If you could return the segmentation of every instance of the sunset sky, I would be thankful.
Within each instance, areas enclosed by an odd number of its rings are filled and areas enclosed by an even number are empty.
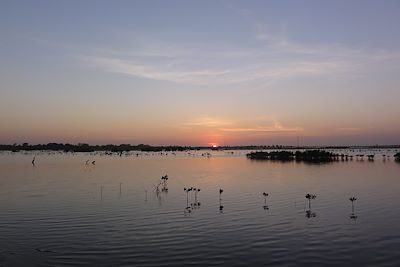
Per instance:
[[[349,145],[400,144],[400,1],[278,1],[0,1],[0,143],[86,142],[91,144],[120,143],[163,145],[227,145],[272,144],[295,145],[299,136],[301,145]]]

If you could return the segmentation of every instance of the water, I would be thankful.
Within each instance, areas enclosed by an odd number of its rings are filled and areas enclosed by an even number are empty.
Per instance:
[[[72,154],[36,152],[36,167],[31,164],[33,153],[12,153],[4,152],[0,154],[0,266],[223,266],[297,266],[301,265],[314,266],[400,266],[400,164],[390,160],[383,161],[381,155],[376,155],[374,162],[356,160],[319,165],[312,164],[251,161],[245,157],[245,151],[226,152],[213,150],[211,158],[203,157],[201,152],[168,154],[152,153],[132,153],[127,156],[96,154]],[[194,207],[190,213],[185,212],[186,196],[183,188],[192,186],[201,189],[198,195],[199,207]],[[155,193],[154,189],[163,174],[168,174],[168,192]],[[308,192],[318,196],[310,205],[317,217],[307,218],[308,203],[304,196]],[[358,199],[354,202],[356,219],[351,219],[352,212],[349,197],[354,195]],[[264,209],[263,191],[269,193],[267,200],[268,209]],[[97,164],[85,166],[86,159],[95,160]],[[223,189],[220,212],[219,188]],[[194,193],[189,193],[189,203],[194,202]],[[373,152],[393,155],[394,151]]]

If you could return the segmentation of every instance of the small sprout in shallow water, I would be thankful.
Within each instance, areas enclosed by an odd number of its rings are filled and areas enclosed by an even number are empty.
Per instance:
[[[311,200],[315,199],[317,196],[313,194],[308,194],[310,193],[306,194],[305,198],[307,198],[309,202],[309,209],[311,209]]]
[[[190,190],[191,192],[191,189],[190,188],[186,188],[185,186],[184,191],[186,192],[187,198],[187,207],[189,207],[188,194]]]
[[[356,202],[357,198],[353,196],[348,199],[351,201],[352,205],[352,211],[350,217],[350,218],[355,220],[355,218],[356,220],[358,216],[355,214],[354,203],[355,200]]]
[[[221,196],[223,192],[223,189],[220,189],[219,192],[220,196],[219,201],[220,206],[219,204],[219,207],[221,214],[224,207],[221,202],[222,200]]]
[[[166,192],[167,191],[168,191],[167,183],[168,179],[169,179],[167,174],[161,177],[162,183],[163,184],[162,191]]]
[[[195,201],[194,205],[196,206],[200,206],[200,202],[197,201],[197,195],[199,191],[200,193],[200,189],[198,188],[196,188],[198,189],[194,188],[195,194]]]
[[[265,192],[262,193],[264,197],[264,204],[263,208],[264,210],[268,210],[269,209],[266,202],[267,198],[267,197],[269,194]]]
[[[316,213],[315,213],[311,211],[311,200],[315,199],[317,196],[313,194],[308,194],[310,193],[306,194],[305,198],[307,198],[309,202],[309,210],[306,211],[306,217],[309,218],[316,217]]]

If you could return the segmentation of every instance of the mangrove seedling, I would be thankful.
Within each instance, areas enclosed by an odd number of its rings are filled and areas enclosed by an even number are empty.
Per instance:
[[[305,198],[307,198],[309,203],[309,208],[311,211],[311,200],[315,199],[317,196],[313,194],[308,194],[310,193],[306,194]]]
[[[222,200],[221,196],[223,192],[223,189],[220,189],[219,192],[220,196],[219,201],[220,206],[219,204],[220,207],[219,208],[222,213],[223,208],[224,208],[221,202]]]
[[[348,199],[351,201],[352,207],[352,214],[354,214],[354,201],[358,200],[357,199],[357,198],[353,196]]]
[[[264,200],[264,207],[263,205],[264,210],[267,210],[268,208],[267,204],[266,200],[267,202],[267,197],[269,194],[265,192],[263,192]]]
[[[197,201],[197,195],[199,191],[200,193],[200,189],[199,188],[195,189],[197,188],[194,189],[195,193],[195,206],[200,206],[200,202]]]

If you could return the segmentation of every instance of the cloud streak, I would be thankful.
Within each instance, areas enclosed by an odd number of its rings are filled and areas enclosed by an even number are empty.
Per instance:
[[[174,70],[167,66],[143,65],[133,62],[116,58],[104,57],[82,57],[82,59],[99,67],[108,72],[124,74],[140,78],[143,78],[161,81],[167,81],[179,83],[198,84],[202,84],[211,80],[217,80],[217,77],[228,75],[231,71],[222,69],[220,70],[205,69],[194,71],[186,71],[182,70],[180,71]]]
[[[125,51],[111,48],[99,48],[83,54],[80,58],[86,65],[94,66],[101,71],[126,75],[138,78],[159,81],[165,81],[179,84],[192,85],[219,86],[245,85],[256,82],[263,84],[283,80],[287,78],[312,77],[327,75],[349,75],[357,73],[384,60],[399,60],[399,53],[380,50],[369,50],[345,46],[338,44],[308,44],[293,42],[282,32],[272,30],[255,19],[250,10],[238,8],[230,3],[226,3],[251,29],[247,36],[252,45],[242,46],[232,43],[217,44],[209,43],[179,43],[156,39],[145,36],[137,36],[131,47]]]
[[[202,117],[189,122],[183,123],[181,126],[181,128],[191,129],[200,127],[201,128],[205,128],[212,129],[218,132],[229,133],[281,133],[300,132],[305,130],[300,127],[288,127],[284,126],[279,122],[275,119],[267,119],[270,125],[267,125],[266,118],[253,119],[249,119],[242,121],[232,121],[218,118],[208,117]]]
[[[352,66],[346,62],[342,61],[299,61],[283,63],[269,64],[246,64],[245,67],[238,63],[238,65],[220,66],[209,66],[205,68],[197,68],[180,66],[179,62],[168,62],[168,64],[144,64],[133,61],[113,57],[97,56],[81,56],[82,60],[98,68],[103,71],[128,75],[134,77],[160,81],[165,81],[183,84],[202,85],[229,85],[247,82],[266,81],[273,79],[289,77],[308,76],[323,75],[335,72],[340,72],[352,70]]]
[[[285,127],[280,124],[277,120],[273,120],[273,125],[271,126],[267,126],[247,127],[242,127],[224,128],[220,129],[221,131],[228,132],[263,132],[267,133],[292,132],[297,132],[304,131],[304,129],[299,127]]]

